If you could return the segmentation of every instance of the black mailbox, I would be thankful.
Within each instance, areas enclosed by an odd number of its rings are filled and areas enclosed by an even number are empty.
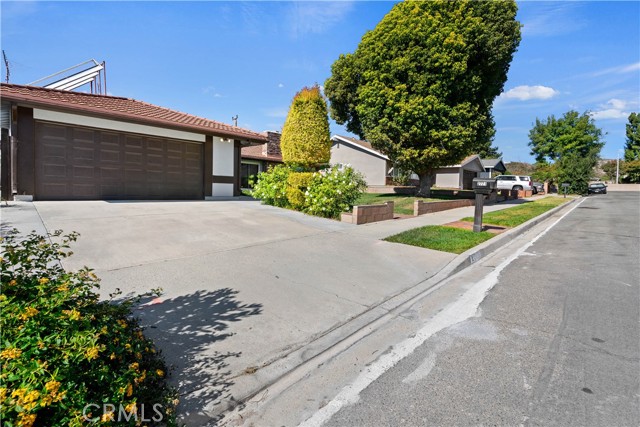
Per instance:
[[[489,194],[496,189],[496,180],[489,178],[474,178],[473,181],[472,187],[476,194]]]

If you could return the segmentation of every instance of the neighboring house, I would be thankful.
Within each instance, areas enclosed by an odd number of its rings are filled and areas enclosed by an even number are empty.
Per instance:
[[[482,177],[491,178],[494,174],[495,171],[499,174],[504,174],[506,171],[506,167],[503,162],[501,158],[495,159],[481,159],[482,164],[483,164],[486,175]]]
[[[370,143],[345,136],[335,135],[331,138],[332,143],[330,164],[349,164],[356,170],[363,174],[368,185],[371,186],[386,185],[393,165],[389,158],[372,147]]]
[[[127,98],[48,89],[32,86],[1,84],[0,91],[2,102],[2,155],[3,165],[2,174],[3,198],[7,193],[37,200],[162,199],[200,199],[240,195],[241,146],[266,143],[267,136],[248,130]]]
[[[243,147],[241,151],[241,188],[249,188],[249,178],[256,175],[260,172],[266,171],[271,167],[283,163],[280,145],[281,133],[272,131],[267,131],[263,133],[268,141],[264,144],[246,147]]]
[[[476,178],[480,173],[484,172],[484,166],[478,155],[471,155],[462,160],[460,164],[438,168],[435,172],[436,176],[435,186],[441,188],[472,189],[473,178]]]

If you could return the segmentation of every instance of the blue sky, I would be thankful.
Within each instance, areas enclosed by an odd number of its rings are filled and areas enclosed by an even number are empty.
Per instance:
[[[109,94],[128,97],[228,123],[235,114],[239,115],[239,125],[257,131],[281,129],[293,95],[304,86],[323,83],[330,74],[330,67],[340,54],[354,51],[364,33],[373,28],[395,3],[386,1],[296,2],[150,2],[1,2],[1,44],[11,64],[11,83],[26,84],[91,58],[107,62],[107,81]],[[495,142],[503,152],[505,161],[533,161],[528,148],[528,132],[537,117],[558,116],[571,109],[593,112],[597,125],[607,133],[602,158],[615,158],[624,144],[625,123],[630,112],[640,110],[640,2],[549,2],[528,1],[519,3],[518,20],[524,24],[522,41],[511,66],[504,92],[494,105],[497,132]],[[332,122],[332,133],[346,133],[342,127]]]

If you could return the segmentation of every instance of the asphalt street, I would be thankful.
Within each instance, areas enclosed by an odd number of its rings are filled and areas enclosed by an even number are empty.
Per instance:
[[[504,269],[480,306],[476,316],[440,331],[363,390],[355,403],[345,406],[331,417],[325,426],[423,426],[482,425],[639,426],[640,421],[640,193],[619,192],[589,197]]]

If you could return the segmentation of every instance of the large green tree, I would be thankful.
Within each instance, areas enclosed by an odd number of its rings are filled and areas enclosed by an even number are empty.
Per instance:
[[[538,169],[554,172],[547,179],[571,183],[570,192],[581,193],[586,192],[586,186],[593,173],[599,157],[600,152],[604,144],[602,140],[602,130],[597,127],[593,118],[587,112],[581,115],[575,111],[569,111],[559,119],[552,115],[545,120],[537,119],[529,134],[531,152],[536,158]],[[553,163],[551,168],[545,167]]]
[[[495,97],[501,93],[513,55],[520,41],[520,25],[515,19],[517,8],[515,1],[415,1],[409,0],[395,5],[373,30],[365,34],[355,52],[341,56],[332,66],[332,74],[325,84],[325,93],[330,101],[330,113],[333,119],[393,159],[400,168],[413,171],[420,176],[420,194],[427,195],[433,182],[433,170],[440,166],[457,163],[469,154],[489,151],[495,130],[491,108]]]
[[[281,148],[283,160],[287,165],[308,169],[312,169],[329,162],[331,145],[327,110],[327,106],[318,86],[316,85],[310,88],[305,87],[294,96],[293,100],[283,127],[281,139]]]
[[[627,124],[626,125],[626,140],[624,157],[626,161],[640,160],[640,114],[634,112],[629,115]]]
[[[600,150],[604,144],[602,140],[602,130],[597,127],[593,118],[587,112],[581,115],[577,112],[572,110],[564,114],[560,119],[552,115],[545,120],[537,119],[529,134],[531,154],[535,156],[537,162],[542,163],[559,160],[566,154],[575,153],[586,157],[594,149]]]

